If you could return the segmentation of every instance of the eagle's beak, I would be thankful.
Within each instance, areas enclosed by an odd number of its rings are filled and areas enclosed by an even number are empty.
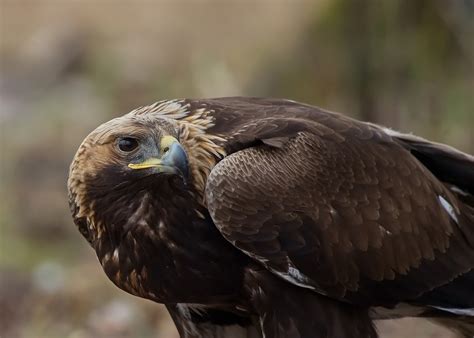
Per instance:
[[[174,140],[169,146],[167,151],[163,154],[161,158],[151,157],[140,163],[131,163],[127,166],[132,169],[140,169],[155,168],[158,172],[179,174],[184,178],[188,178],[188,161],[186,152],[178,141]]]

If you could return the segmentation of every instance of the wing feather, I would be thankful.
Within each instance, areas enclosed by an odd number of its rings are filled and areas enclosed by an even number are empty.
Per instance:
[[[270,116],[262,125],[258,121],[239,127],[240,132],[231,139],[238,147],[214,167],[207,181],[206,198],[209,210],[216,225],[227,240],[277,274],[286,276],[295,271],[306,277],[296,281],[337,298],[356,301],[366,299],[393,302],[403,299],[413,299],[471,269],[473,265],[474,251],[456,224],[439,202],[439,195],[458,211],[460,202],[453,193],[405,148],[375,126],[351,123],[347,119],[323,116],[316,122],[303,114],[297,119],[274,116],[272,124],[282,135],[270,128],[263,133],[263,138],[288,137],[285,144],[271,142],[255,143],[262,135],[257,132],[266,129]],[[295,122],[289,134],[281,132]]]

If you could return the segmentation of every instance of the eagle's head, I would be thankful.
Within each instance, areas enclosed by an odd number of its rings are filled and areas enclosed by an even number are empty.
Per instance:
[[[171,119],[129,114],[102,124],[87,136],[79,148],[71,165],[68,182],[69,200],[74,220],[80,231],[96,251],[99,259],[110,278],[108,269],[118,255],[121,247],[128,254],[134,250],[130,247],[139,240],[143,245],[144,237],[156,236],[156,226],[168,215],[159,215],[165,208],[161,205],[171,199],[180,198],[180,191],[185,192],[189,173],[187,153],[179,141],[179,131],[176,121]]]
[[[109,217],[113,217],[122,209],[131,210],[148,191],[165,188],[170,180],[185,184],[189,175],[187,154],[179,142],[179,132],[175,121],[164,118],[149,118],[145,115],[140,116],[126,115],[102,124],[87,136],[79,148],[71,164],[68,183],[70,202],[74,218],[89,218],[86,222],[99,221]],[[89,234],[90,230],[80,229],[89,241],[94,239],[94,234]]]

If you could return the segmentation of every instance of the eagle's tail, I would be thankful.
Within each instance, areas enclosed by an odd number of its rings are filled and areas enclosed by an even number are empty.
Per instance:
[[[429,141],[417,136],[397,132],[386,128],[386,132],[401,143],[406,148],[422,163],[441,181],[450,184],[459,189],[460,194],[469,194],[474,197],[474,156],[462,152],[456,149],[446,145]]]
[[[455,315],[468,316],[472,316],[474,319],[474,270],[471,270],[448,283],[431,291],[426,293],[416,300],[428,305],[434,309]]]
[[[471,271],[457,278],[451,282],[441,287],[435,289],[423,295],[416,301],[426,304],[428,310],[422,314],[423,317],[427,317],[431,320],[436,322],[457,332],[462,337],[474,338],[474,270]]]

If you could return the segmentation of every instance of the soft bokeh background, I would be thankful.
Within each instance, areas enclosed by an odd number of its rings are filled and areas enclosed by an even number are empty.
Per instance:
[[[450,144],[470,153],[474,153],[474,1],[403,0],[235,1],[94,1],[54,0],[46,1],[0,0],[0,16],[1,183],[0,218],[0,337],[177,337],[176,332],[162,306],[122,293],[106,279],[92,251],[76,230],[69,216],[65,185],[69,163],[82,139],[97,125],[132,108],[166,98],[243,95],[285,97],[310,103]],[[380,323],[381,337],[449,337],[450,333],[426,321],[405,319]]]

